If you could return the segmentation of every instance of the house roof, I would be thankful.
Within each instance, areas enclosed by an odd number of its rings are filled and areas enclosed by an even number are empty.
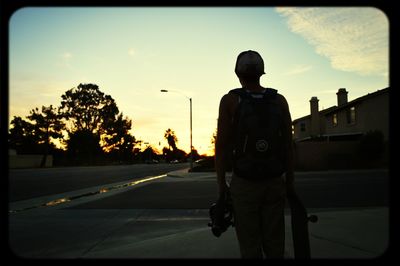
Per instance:
[[[325,115],[327,113],[331,112],[332,110],[337,108],[337,106],[332,106],[334,107],[330,107],[326,109],[319,111],[320,116],[321,115]],[[309,115],[293,120],[292,123],[296,123],[302,120],[308,119],[311,118],[311,115]]]
[[[380,95],[386,93],[388,93],[389,89],[389,87],[387,87],[387,88],[379,90],[375,92],[371,93],[368,94],[355,99],[341,106],[335,108],[324,114],[325,115],[344,109],[348,108],[348,107],[366,100]]]
[[[368,94],[355,99],[343,105],[339,106],[333,106],[329,108],[319,111],[320,116],[321,115],[327,115],[338,111],[349,107],[366,100],[380,95],[385,93],[389,93],[389,87],[382,89],[375,92],[371,93]],[[311,117],[311,115],[309,115],[293,120],[293,124],[301,120],[303,120],[307,119]]]

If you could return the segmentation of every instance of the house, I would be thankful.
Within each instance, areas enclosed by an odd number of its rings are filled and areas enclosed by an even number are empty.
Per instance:
[[[350,101],[348,101],[348,91],[344,88],[340,88],[337,93],[337,105],[323,110],[319,110],[318,102],[318,98],[314,96],[310,100],[310,114],[292,121],[295,152],[295,166],[299,169],[315,170],[374,167],[381,167],[387,165],[388,158],[389,136],[389,88],[382,89]],[[362,137],[372,131],[378,131],[383,134],[384,148],[384,154],[373,162],[369,159],[373,158],[374,152],[367,152],[363,154],[360,147],[363,145],[367,145],[367,151],[373,149],[374,145],[367,144],[361,144]]]
[[[293,135],[296,142],[308,140],[316,137],[334,140],[337,139],[356,139],[371,130],[378,130],[382,132],[384,136],[384,140],[387,141],[389,137],[389,87],[355,99],[349,102],[348,99],[348,91],[344,88],[340,88],[337,93],[337,105],[320,111],[318,104],[319,100],[315,96],[310,99],[310,115],[293,120]]]

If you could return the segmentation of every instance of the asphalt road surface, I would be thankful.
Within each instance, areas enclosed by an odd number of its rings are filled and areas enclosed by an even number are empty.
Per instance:
[[[131,165],[115,166],[59,168],[14,170],[9,171],[9,202],[13,202],[42,196],[63,193],[80,189],[126,181],[131,181],[151,176],[161,175],[179,169],[188,168],[189,164],[153,164],[149,165]],[[389,206],[389,175],[388,170],[376,170],[326,171],[314,172],[297,172],[295,185],[298,194],[308,208],[362,207],[379,206]],[[120,194],[116,196],[93,202],[77,208],[116,208],[133,209],[137,208],[184,209],[205,209],[209,207],[211,202],[215,201],[217,189],[215,178],[209,178],[205,180],[181,183],[171,182],[157,183]]]
[[[238,257],[239,253],[233,230],[229,230],[222,239],[215,240],[207,226],[209,205],[216,199],[217,187],[215,176],[210,173],[200,178],[192,177],[164,177],[129,188],[82,198],[51,207],[41,207],[9,213],[9,248],[17,255],[28,258],[65,258],[98,257],[153,258],[216,257]],[[335,253],[340,258],[349,254],[353,257],[357,257],[358,252],[377,246],[378,252],[387,242],[387,216],[381,207],[389,206],[389,170],[355,170],[353,171],[329,171],[296,173],[296,189],[309,211],[319,215],[320,220],[312,229],[314,250],[319,256],[331,257]],[[155,175],[161,175],[178,168],[188,168],[188,165],[163,165],[145,165],[73,168],[11,171],[10,179],[14,178],[13,183],[14,199],[34,197],[39,193],[56,194],[57,190],[70,191],[84,186],[88,187]],[[367,215],[360,209],[370,210],[377,207],[378,215]],[[290,240],[286,247],[291,248]],[[345,254],[342,250],[351,250]]]
[[[85,188],[125,181],[129,181],[143,178],[149,176],[154,176],[189,167],[186,162],[181,164],[139,164],[131,165],[109,166],[77,167],[48,168],[42,169],[10,169],[8,173],[9,191],[9,202],[24,200],[47,195],[62,193]]]
[[[356,171],[329,171],[298,173],[295,185],[298,194],[307,208],[356,208],[389,206],[389,178],[387,170],[360,170]],[[120,193],[117,195],[93,201],[72,207],[78,209],[207,209],[217,199],[217,186],[215,178],[210,177],[205,179],[195,180],[188,182],[158,182],[132,190]]]

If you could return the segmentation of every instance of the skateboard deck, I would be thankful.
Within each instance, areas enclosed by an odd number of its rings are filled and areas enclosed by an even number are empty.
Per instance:
[[[307,259],[311,258],[311,257],[308,226],[308,222],[316,222],[318,219],[318,217],[314,215],[308,216],[307,211],[297,194],[293,193],[287,196],[290,207],[291,213],[291,221],[292,233],[294,248],[294,255],[296,259],[298,258]]]

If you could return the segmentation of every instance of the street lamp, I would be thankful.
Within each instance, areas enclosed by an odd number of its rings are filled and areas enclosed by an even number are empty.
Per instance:
[[[193,156],[192,133],[192,98],[189,97],[182,93],[178,91],[168,90],[164,90],[164,89],[160,91],[163,92],[174,92],[182,95],[188,99],[189,99],[190,105],[190,170],[194,169],[193,168]]]

